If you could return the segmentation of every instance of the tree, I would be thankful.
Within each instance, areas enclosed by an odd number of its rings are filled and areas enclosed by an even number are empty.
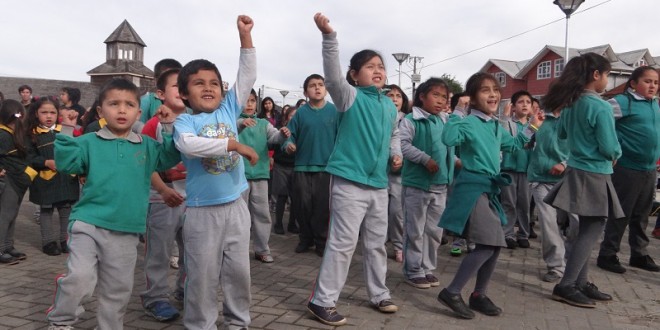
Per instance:
[[[446,81],[449,86],[450,92],[454,94],[461,93],[464,91],[464,90],[460,82],[456,80],[455,76],[448,74],[444,73],[446,74],[442,74],[440,78]]]

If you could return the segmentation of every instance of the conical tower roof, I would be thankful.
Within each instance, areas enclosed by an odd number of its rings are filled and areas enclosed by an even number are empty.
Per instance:
[[[146,47],[145,43],[128,22],[126,19],[111,33],[111,35],[103,42],[107,44],[115,42],[134,43],[138,44],[144,47]]]

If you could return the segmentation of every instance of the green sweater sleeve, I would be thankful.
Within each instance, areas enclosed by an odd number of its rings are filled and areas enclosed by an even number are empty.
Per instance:
[[[599,111],[595,117],[594,131],[598,145],[598,150],[606,159],[614,161],[621,156],[621,148],[618,142],[616,134],[612,134],[615,130],[614,120],[612,115],[606,111]]]
[[[163,133],[163,143],[159,145],[159,154],[157,166],[156,171],[164,171],[169,169],[181,162],[181,158],[180,153],[175,147],[173,140],[172,135],[167,133]]]
[[[88,153],[84,151],[84,147],[80,144],[84,140],[81,138],[75,138],[62,134],[57,134],[55,142],[55,163],[59,172],[70,174],[86,174],[87,170],[88,161],[87,157]]]
[[[449,119],[447,123],[444,127],[442,135],[442,142],[446,145],[451,147],[453,146],[457,146],[462,143],[468,139],[471,133],[470,127],[469,123],[465,120],[463,116],[455,114],[452,114]]]

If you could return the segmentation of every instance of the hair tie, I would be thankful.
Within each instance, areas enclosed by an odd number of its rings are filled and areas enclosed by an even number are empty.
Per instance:
[[[22,114],[20,113],[16,113],[15,112],[14,117],[18,118],[22,117]]]

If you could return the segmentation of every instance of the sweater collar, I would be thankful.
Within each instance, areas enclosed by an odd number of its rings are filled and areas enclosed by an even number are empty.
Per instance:
[[[63,127],[59,124],[55,125],[51,126],[53,127],[47,127],[37,126],[34,130],[35,133],[37,134],[48,133],[52,131],[60,132],[62,128]]]
[[[246,113],[241,113],[240,116],[240,118],[249,118],[256,119],[256,113],[252,115],[244,114]]]
[[[488,115],[481,111],[473,108],[471,108],[470,113],[470,114],[475,116],[487,122],[493,120],[493,117],[489,115]]]
[[[414,106],[412,110],[412,116],[414,120],[428,119],[429,120],[433,121],[437,120],[439,116],[434,115],[426,111],[419,107]]]
[[[108,128],[109,127],[105,126],[99,130],[96,134],[99,137],[105,140],[109,140],[122,139],[113,134]],[[143,141],[142,140],[141,136],[131,131],[125,139],[132,143],[137,144],[141,143]]]

